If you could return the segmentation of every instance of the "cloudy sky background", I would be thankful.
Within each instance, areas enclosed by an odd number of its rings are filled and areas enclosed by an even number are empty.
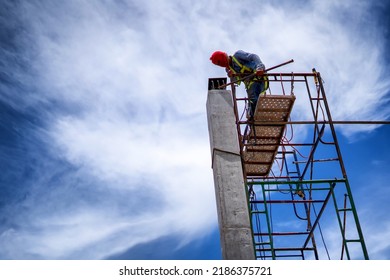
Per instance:
[[[224,75],[224,70],[211,64],[208,57],[216,49],[232,53],[238,49],[258,53],[268,68],[292,58],[296,61],[283,68],[285,72],[310,72],[314,66],[322,75],[334,120],[387,120],[390,114],[389,97],[389,1],[350,0],[304,1],[178,1],[103,1],[14,1],[0,0],[0,248],[0,259],[107,259],[111,258],[146,259],[217,259],[221,257],[219,242],[206,115],[207,79]],[[389,172],[388,126],[350,126],[339,130],[342,149],[370,256],[375,259],[390,259]],[[307,108],[297,105],[295,113],[303,117],[307,116]]]

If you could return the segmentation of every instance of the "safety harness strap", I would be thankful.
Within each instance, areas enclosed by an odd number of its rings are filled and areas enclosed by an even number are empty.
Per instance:
[[[261,77],[257,77],[257,76],[249,80],[244,81],[244,82],[246,89],[249,89],[255,81],[256,82],[264,82],[264,90],[263,92],[267,90],[269,86],[268,76],[266,75],[265,75]],[[240,68],[239,73],[243,74],[248,73],[248,74],[253,73],[256,71],[246,66],[239,62],[237,58],[233,55],[231,57],[234,63]],[[237,72],[233,67],[234,66],[229,65],[229,67],[234,73],[238,73]],[[239,84],[240,84],[240,82],[236,83]]]

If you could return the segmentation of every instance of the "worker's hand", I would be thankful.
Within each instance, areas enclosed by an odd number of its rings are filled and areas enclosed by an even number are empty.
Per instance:
[[[228,69],[227,72],[228,77],[232,78],[234,76],[234,72],[232,70]]]
[[[257,70],[256,72],[256,76],[263,76],[264,74],[264,70]]]

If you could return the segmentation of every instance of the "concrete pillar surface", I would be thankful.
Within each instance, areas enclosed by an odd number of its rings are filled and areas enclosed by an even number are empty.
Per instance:
[[[224,259],[237,260],[250,260],[255,258],[251,225],[249,217],[248,200],[245,186],[239,147],[238,136],[231,92],[227,90],[209,90],[207,101],[207,112],[214,181],[222,251],[222,255]]]

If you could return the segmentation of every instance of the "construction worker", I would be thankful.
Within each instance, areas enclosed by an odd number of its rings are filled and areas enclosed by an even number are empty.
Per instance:
[[[255,77],[250,79],[244,80],[245,87],[248,95],[249,103],[249,113],[250,119],[252,119],[256,108],[257,101],[261,93],[265,92],[268,87],[268,79],[264,76],[265,72],[265,66],[260,59],[258,55],[240,50],[238,50],[231,56],[224,52],[220,51],[216,51],[211,55],[210,59],[213,64],[226,68],[226,71],[229,77],[232,78],[239,73],[244,75],[248,74],[256,73]]]

